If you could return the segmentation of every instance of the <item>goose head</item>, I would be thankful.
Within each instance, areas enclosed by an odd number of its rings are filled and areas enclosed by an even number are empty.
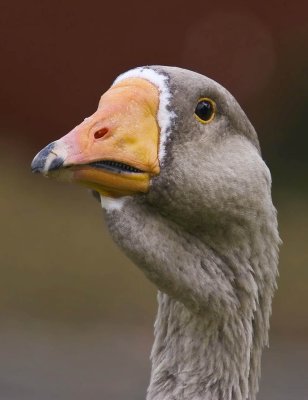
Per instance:
[[[111,87],[101,98],[97,111],[62,138],[46,146],[32,161],[32,170],[51,178],[80,183],[98,192],[107,208],[124,204],[125,196],[135,196],[149,203],[177,222],[201,229],[205,222],[208,230],[211,224],[224,226],[235,219],[244,219],[262,211],[264,201],[268,200],[270,184],[270,174],[260,155],[260,148],[256,132],[234,97],[218,83],[198,73],[174,67],[156,67],[139,68],[120,75]]]
[[[276,284],[279,239],[275,209],[271,199],[271,175],[262,158],[256,132],[234,97],[218,83],[198,73],[174,67],[153,66],[133,69],[119,76],[108,91],[102,95],[97,111],[61,139],[51,143],[38,153],[32,163],[32,170],[48,177],[82,184],[97,193],[106,212],[107,223],[113,238],[159,289],[159,309],[155,329],[155,342],[152,353],[152,375],[148,395],[149,400],[174,399],[253,400],[257,392],[262,348],[267,342],[272,297]]]

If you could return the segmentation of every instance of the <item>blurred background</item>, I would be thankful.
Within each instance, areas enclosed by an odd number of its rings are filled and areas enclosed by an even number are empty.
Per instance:
[[[139,65],[159,64],[181,66],[205,74],[226,86],[238,99],[258,132],[265,159],[273,174],[273,198],[278,211],[282,240],[279,287],[273,306],[270,349],[265,352],[259,400],[303,400],[308,398],[308,258],[307,254],[308,198],[307,116],[308,96],[308,3],[304,1],[222,1],[218,2],[138,1],[114,2],[98,1],[48,0],[17,2],[2,0],[0,17],[1,87],[0,154],[1,158],[0,235],[0,400],[144,399],[150,371],[149,357],[156,306],[155,289],[116,247],[108,236],[99,204],[83,189],[46,180],[30,174],[30,163],[35,153],[49,142],[60,137],[96,109],[99,98],[119,73]]]

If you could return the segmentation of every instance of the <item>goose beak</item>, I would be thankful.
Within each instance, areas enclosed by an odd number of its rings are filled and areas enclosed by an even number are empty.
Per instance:
[[[159,103],[159,93],[157,88],[149,82],[140,78],[132,78],[124,80],[110,88],[101,98],[97,111],[61,139],[51,143],[41,150],[32,161],[32,171],[48,177],[82,184],[106,196],[116,197],[138,193],[144,193],[148,191],[151,177],[159,174],[160,170],[158,158],[159,129],[156,117]]]

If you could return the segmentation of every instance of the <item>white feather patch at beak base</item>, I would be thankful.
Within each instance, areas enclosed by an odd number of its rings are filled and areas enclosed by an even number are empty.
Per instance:
[[[101,204],[102,208],[106,210],[106,211],[121,210],[125,202],[128,198],[128,196],[126,196],[118,198],[113,198],[101,195],[100,196]]]
[[[169,88],[167,75],[160,73],[149,67],[139,67],[128,71],[122,74],[114,81],[113,85],[114,85],[128,78],[141,78],[147,80],[158,88],[159,92],[159,106],[157,116],[157,120],[160,130],[159,150],[158,154],[159,162],[161,166],[164,164],[164,159],[166,155],[166,147],[167,141],[171,131],[172,123],[176,115],[174,111],[170,111],[168,108],[172,96]]]

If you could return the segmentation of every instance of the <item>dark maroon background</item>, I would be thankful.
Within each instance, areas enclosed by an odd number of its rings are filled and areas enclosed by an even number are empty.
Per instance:
[[[51,140],[63,135],[82,119],[94,111],[99,98],[119,73],[138,65],[153,64],[174,65],[193,69],[209,76],[223,84],[237,97],[258,131],[265,155],[274,166],[286,162],[304,165],[307,124],[306,119],[307,96],[308,8],[306,1],[222,1],[218,2],[202,1],[184,2],[174,1],[92,1],[84,2],[72,1],[30,0],[23,2],[2,1],[0,19],[1,39],[1,135],[3,139],[23,141],[35,150]]]

